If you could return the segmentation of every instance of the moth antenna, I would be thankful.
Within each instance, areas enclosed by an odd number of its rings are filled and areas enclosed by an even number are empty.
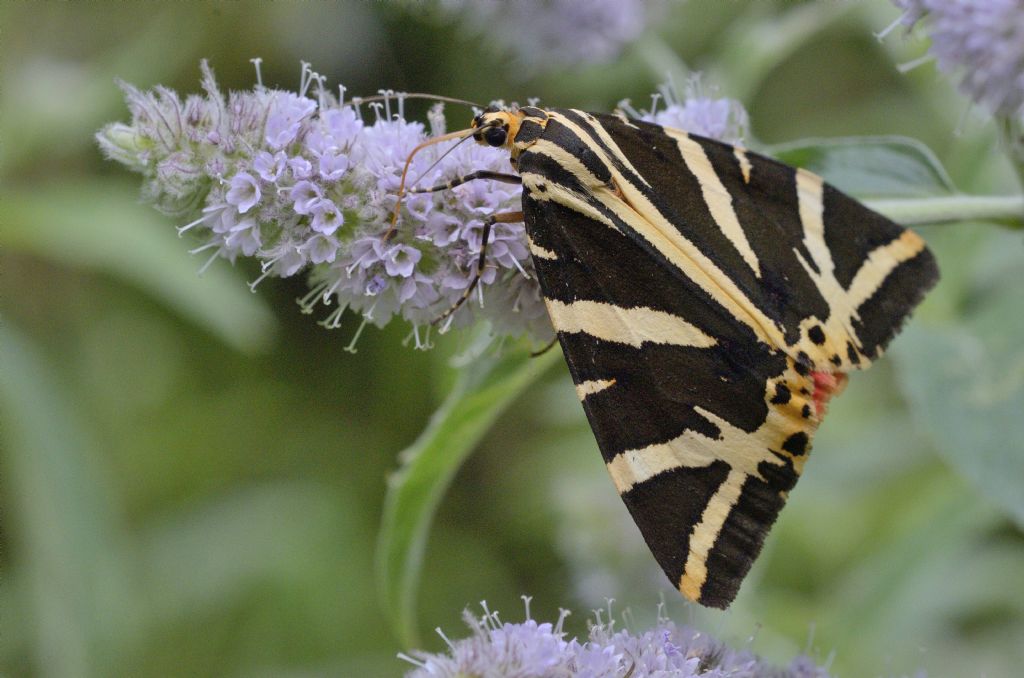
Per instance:
[[[410,190],[415,187],[422,177],[432,170],[460,145],[471,138],[473,134],[467,134],[447,150],[427,168],[426,168],[418,179],[410,185]]]
[[[389,227],[382,239],[386,242],[392,238],[396,230],[397,219],[405,192],[405,184],[408,171],[412,160],[416,153],[427,147],[453,139],[460,139],[460,143],[471,136],[477,130],[470,128],[453,132],[430,139],[416,146],[409,154],[403,168],[395,206],[392,213]]]
[[[467,100],[425,93],[396,93],[391,91],[387,91],[374,96],[364,97],[355,97],[361,103],[365,103],[377,101],[387,101],[393,99],[427,99],[468,106],[472,108],[484,108],[478,104]]]

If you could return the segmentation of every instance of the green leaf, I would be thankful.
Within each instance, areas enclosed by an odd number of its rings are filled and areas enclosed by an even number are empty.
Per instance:
[[[952,181],[935,154],[924,144],[912,138],[896,136],[879,137],[857,137],[826,139],[807,139],[762,149],[767,153],[785,163],[807,169],[823,177],[840,190],[860,198],[922,197],[947,195],[956,191]]]
[[[232,602],[252,594],[252,581],[274,582],[283,588],[300,580],[317,577],[310,571],[324,565],[325,559],[335,565],[330,578],[337,581],[350,581],[360,576],[359,559],[343,553],[358,541],[359,507],[351,506],[352,498],[326,482],[284,481],[255,483],[215,496],[210,500],[172,512],[145,526],[137,541],[148,585],[146,601],[147,620],[155,626],[183,620],[191,624],[199,616],[230,608]],[[348,606],[340,612],[356,624],[360,601],[366,598],[366,606],[373,607],[372,592],[353,591],[346,599]]]
[[[847,655],[865,653],[893,638],[941,636],[944,626],[956,618],[949,589],[959,589],[945,580],[945,588],[931,589],[935,571],[948,571],[951,563],[975,562],[963,558],[963,550],[979,546],[975,541],[979,535],[999,524],[999,517],[989,504],[965,500],[965,482],[945,469],[921,464],[916,471],[886,483],[892,498],[887,508],[889,514],[884,532],[877,532],[859,556],[851,558],[830,592],[828,610],[818,621],[825,642],[841,643]]]
[[[239,350],[253,352],[265,349],[270,342],[273,329],[273,317],[259,296],[251,294],[242,278],[221,262],[212,266],[201,277],[196,274],[202,261],[187,255],[188,241],[177,238],[168,220],[149,208],[139,204],[136,193],[116,184],[97,182],[84,182],[76,184],[63,183],[5,193],[0,197],[5,227],[0,233],[0,245],[75,266],[105,271],[134,284]]]
[[[6,323],[0,327],[0,413],[2,417],[3,467],[8,526],[17,547],[10,556],[15,569],[23,578],[25,612],[21,621],[31,642],[32,663],[42,676],[93,676],[103,662],[104,643],[128,631],[136,598],[131,595],[129,575],[122,556],[126,537],[109,499],[113,492],[95,452],[92,433],[66,396],[67,390],[29,340]]]
[[[930,434],[945,460],[1024,527],[1024,428],[1024,312],[1024,290],[1019,285],[1000,288],[968,317],[966,327],[927,327],[912,324],[893,349],[899,361],[901,380],[923,429]]]
[[[4,79],[5,96],[0,99],[0,137],[6,141],[0,149],[0,164],[5,174],[14,174],[18,166],[36,163],[52,165],[54,158],[67,157],[91,145],[97,155],[93,132],[113,117],[122,119],[128,116],[122,91],[115,81],[120,78],[146,86],[164,79],[172,79],[193,61],[205,27],[199,22],[182,31],[194,14],[193,9],[169,7],[155,8],[135,31],[123,31],[124,40],[110,43],[106,50],[87,59],[81,54],[89,40],[83,40],[75,55],[37,48],[14,67],[15,58],[9,60]],[[197,64],[192,64],[193,72],[198,72]]]
[[[405,647],[418,647],[415,605],[421,567],[429,530],[436,508],[459,467],[505,408],[552,364],[560,358],[560,351],[554,350],[532,359],[527,349],[521,347],[510,348],[500,357],[480,357],[462,370],[453,389],[417,441],[401,453],[402,466],[389,480],[377,552],[379,585],[384,606],[395,630]]]

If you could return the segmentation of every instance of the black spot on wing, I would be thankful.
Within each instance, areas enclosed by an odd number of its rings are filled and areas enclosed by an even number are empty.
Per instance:
[[[853,320],[853,327],[862,344],[863,353],[873,359],[888,343],[899,330],[910,311],[918,304],[925,294],[937,281],[939,275],[937,265],[930,251],[924,249],[912,258],[901,263],[892,271],[871,297],[857,309],[858,318]]]
[[[856,365],[860,363],[860,356],[857,350],[853,344],[848,341],[847,344],[847,355],[848,359],[852,364]]]
[[[822,345],[826,342],[826,337],[821,326],[815,325],[809,329],[807,334],[811,341],[818,345]]]
[[[789,436],[782,445],[782,449],[795,455],[803,455],[808,451],[809,438],[806,432],[800,431]]]
[[[730,468],[726,462],[717,461],[704,468],[679,468],[658,475],[636,486],[622,496],[624,501],[656,559],[674,586],[678,587],[689,552],[689,539],[694,526],[700,522],[704,509],[728,475]]]
[[[806,352],[800,351],[798,353],[794,368],[797,373],[802,376],[809,374],[812,364],[810,359]]]
[[[784,405],[790,401],[791,395],[790,391],[787,385],[781,382],[777,382],[775,385],[775,394],[771,400],[771,404]]]

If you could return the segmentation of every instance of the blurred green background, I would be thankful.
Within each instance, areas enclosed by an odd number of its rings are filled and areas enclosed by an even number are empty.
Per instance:
[[[754,146],[817,136],[904,134],[924,141],[937,153],[961,190],[982,194],[1020,192],[994,141],[994,129],[928,64],[902,76],[894,66],[923,54],[924,42],[872,37],[899,15],[889,3],[661,2],[647,31],[611,63],[520,68],[486,33],[516,26],[468,29],[459,15],[412,3],[4,3],[0,8],[0,171],[2,466],[0,581],[0,671],[9,676],[393,676],[408,668],[394,656],[403,649],[379,605],[373,557],[388,476],[455,379],[449,360],[467,341],[450,336],[428,353],[404,347],[405,327],[366,331],[354,356],[342,351],[349,335],[324,330],[292,302],[306,291],[301,278],[267,281],[251,295],[254,267],[217,262],[202,278],[170,222],[138,201],[138,178],[100,156],[91,136],[103,123],[128,118],[115,77],[145,88],[163,84],[186,93],[198,90],[198,60],[208,57],[224,89],[247,89],[254,83],[250,57],[262,56],[264,83],[294,89],[302,60],[352,93],[372,94],[384,87],[486,101],[498,98],[607,111],[625,97],[643,106],[665,74],[695,69],[750,110]],[[573,608],[569,629],[581,632],[588,612],[611,597],[644,625],[664,594],[672,617],[781,662],[804,649],[842,675],[1017,676],[1024,665],[1024,512],[1020,504],[1024,394],[1024,252],[1020,232],[987,223],[922,227],[939,258],[945,278],[879,367],[856,377],[817,436],[814,458],[730,612],[710,612],[683,605],[656,569],[606,476],[563,364],[550,369],[504,414],[457,476],[431,530],[419,603],[420,632],[428,649],[443,647],[432,628],[463,636],[460,612],[484,599],[510,621],[521,618],[521,594],[533,595],[533,615],[553,620],[559,607]],[[450,108],[453,126],[470,114]]]

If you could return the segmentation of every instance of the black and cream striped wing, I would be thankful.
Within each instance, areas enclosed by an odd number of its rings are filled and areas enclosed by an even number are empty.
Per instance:
[[[933,260],[917,236],[880,217],[810,175],[732,147],[642,123],[572,111],[550,111],[544,132],[517,160],[524,184],[524,210],[531,249],[547,305],[580,397],[614,483],[664,571],[685,596],[708,606],[725,607],[734,597],[803,466],[825,397],[814,392],[822,374],[866,366],[881,350],[937,275]]]

